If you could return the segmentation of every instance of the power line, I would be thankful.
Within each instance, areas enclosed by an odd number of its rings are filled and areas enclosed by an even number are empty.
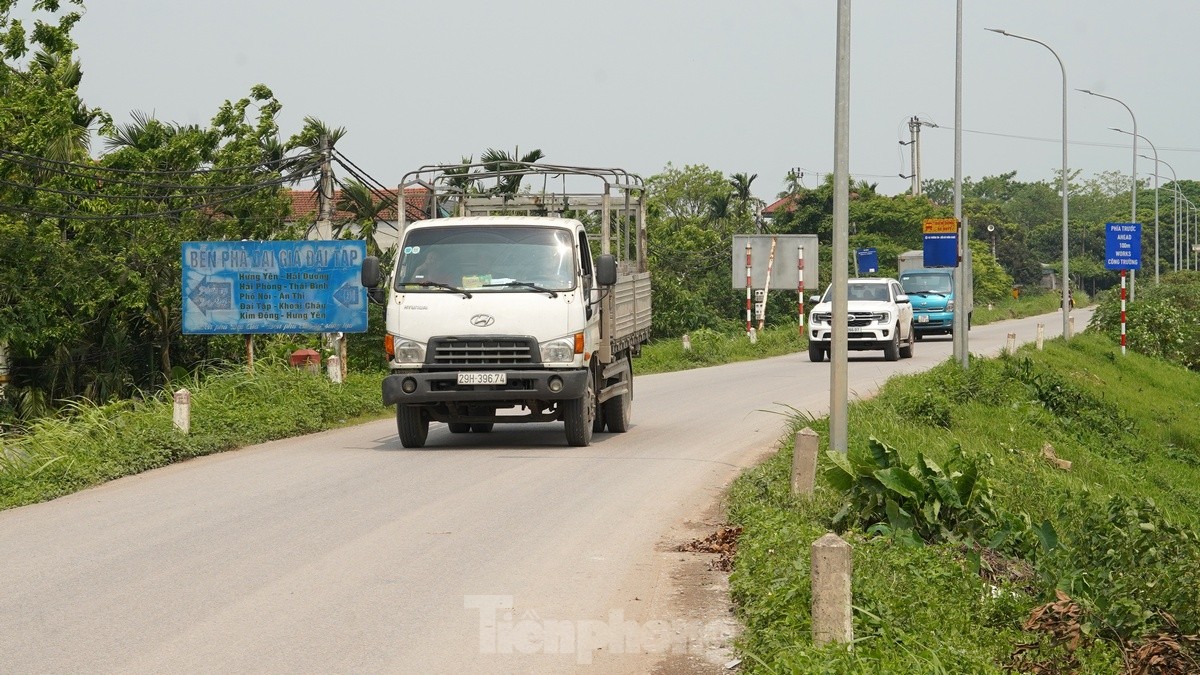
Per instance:
[[[966,133],[1024,140],[1028,140],[1061,144],[1061,138],[1036,137],[968,129],[964,128],[961,130]],[[1073,145],[1126,149],[1130,146],[1125,144],[1072,140],[1068,139],[1068,145]],[[1161,147],[1159,151],[1166,150],[1181,152],[1200,152],[1200,148],[1174,147]],[[931,123],[931,128],[954,131],[954,126],[943,126]]]
[[[242,172],[278,164],[288,164],[319,155],[315,152],[245,165],[189,170],[148,170],[122,169],[93,164],[84,164],[52,159],[13,150],[0,149],[0,156],[9,156],[22,158],[28,162],[70,167],[107,173],[150,176],[212,174],[235,172]]]
[[[249,186],[237,186],[241,191],[226,198],[191,206],[147,212],[139,212],[119,214],[82,214],[78,211],[67,213],[46,212],[6,203],[0,201],[0,211],[20,215],[32,217],[82,221],[127,220],[146,219],[216,208],[254,194],[268,187],[279,186],[288,181],[285,177]]]
[[[88,180],[104,185],[117,185],[147,189],[172,189],[188,191],[199,191],[210,190],[211,186],[174,183],[150,183],[139,181],[132,181],[95,175],[47,165],[42,162],[78,167],[89,170],[103,170],[103,168],[64,162],[58,162],[11,151],[0,150],[0,157],[13,164],[36,170],[47,171],[70,177]],[[224,171],[221,169],[200,169],[172,175],[200,176]],[[256,165],[245,165],[250,168],[266,169],[282,160],[272,160]],[[298,160],[316,156],[312,153],[293,158]],[[147,172],[146,175],[154,175],[156,172]]]

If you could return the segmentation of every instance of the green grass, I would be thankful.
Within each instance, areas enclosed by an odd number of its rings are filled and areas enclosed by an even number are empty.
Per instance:
[[[73,404],[60,416],[37,421],[22,434],[0,435],[0,509],[48,500],[110,480],[186,459],[252,444],[314,432],[381,415],[384,411],[379,392],[384,372],[351,373],[345,385],[334,385],[323,377],[260,361],[253,375],[241,370],[214,373],[186,385],[192,393],[191,433],[186,436],[173,427],[173,402],[168,391],[142,401],[124,401],[107,405]]]
[[[944,467],[958,446],[979,460],[998,509],[1054,525],[1059,543],[1051,552],[1024,551],[1034,578],[991,585],[980,576],[962,542],[915,546],[853,528],[842,534],[854,548],[854,649],[813,647],[811,639],[809,545],[827,531],[846,498],[819,475],[815,496],[805,501],[790,496],[791,433],[777,455],[737,479],[729,495],[730,520],[743,527],[730,588],[746,629],[740,644],[749,672],[1000,672],[1015,644],[1039,639],[1020,627],[1033,608],[1052,600],[1056,584],[1081,602],[1100,639],[1075,652],[1077,672],[1122,672],[1117,638],[1132,639],[1156,624],[1151,609],[1171,611],[1186,633],[1200,625],[1200,547],[1195,537],[1200,507],[1200,376],[1177,366],[1131,354],[1123,359],[1113,342],[1092,334],[1048,342],[1044,353],[1023,347],[1014,357],[974,361],[965,373],[950,362],[924,374],[891,379],[876,398],[850,406],[849,443],[851,457],[864,457],[871,436],[893,446],[911,463],[919,451]],[[1131,535],[1115,523],[1144,499],[1152,499],[1159,513],[1136,512]],[[1069,472],[1054,467],[1040,455],[1048,442],[1058,457],[1074,462]],[[827,449],[828,421],[796,418],[793,426],[813,426]],[[1014,560],[1020,547],[1009,543],[1003,559]],[[1041,655],[1067,659],[1061,648]],[[822,455],[821,470],[831,465]]]
[[[639,374],[670,372],[764,358],[797,352],[807,348],[807,339],[801,336],[796,322],[767,327],[757,334],[757,342],[752,344],[744,332],[724,333],[708,329],[699,329],[688,334],[692,349],[684,349],[682,338],[656,340],[644,346],[641,355],[634,362],[635,372]]]
[[[1022,294],[1018,299],[1006,298],[990,305],[985,302],[976,302],[972,315],[972,325],[982,325],[1003,320],[1021,318],[1054,312],[1061,308],[1061,296],[1055,292],[1031,292]],[[1076,306],[1086,306],[1090,301],[1086,294],[1081,291],[1075,291]]]

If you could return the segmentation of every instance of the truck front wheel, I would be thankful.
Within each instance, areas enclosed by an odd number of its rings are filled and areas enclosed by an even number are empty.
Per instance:
[[[623,374],[623,380],[626,386],[626,392],[604,402],[602,412],[610,432],[617,433],[623,433],[628,430],[631,418],[632,398],[632,364],[629,356],[625,355],[622,359],[626,360],[627,369]]]
[[[593,424],[597,413],[596,396],[593,377],[588,376],[586,391],[580,398],[563,401],[562,405],[562,415],[565,425],[565,432],[568,445],[576,447],[584,447],[590,445],[593,433]]]
[[[424,410],[418,406],[410,406],[402,404],[397,404],[397,411],[396,415],[398,432],[402,446],[406,448],[420,448],[424,446],[427,438],[428,432],[429,419]]]

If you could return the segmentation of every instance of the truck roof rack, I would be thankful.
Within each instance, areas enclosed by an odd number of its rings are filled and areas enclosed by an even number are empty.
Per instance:
[[[602,254],[614,254],[623,269],[640,272],[647,272],[645,214],[646,182],[638,175],[618,168],[573,166],[513,161],[426,165],[405,174],[400,185],[399,195],[406,189],[421,188],[429,193],[424,205],[426,216],[431,219],[452,216],[523,215],[577,218],[589,228],[589,238],[600,241]],[[401,237],[407,223],[405,209],[399,209],[399,230]],[[528,180],[534,186],[522,186]],[[535,187],[540,178],[540,190]]]

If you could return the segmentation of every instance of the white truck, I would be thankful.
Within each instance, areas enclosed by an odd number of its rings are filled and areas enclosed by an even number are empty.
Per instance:
[[[453,434],[490,432],[496,423],[563,421],[568,445],[588,446],[595,431],[625,432],[630,427],[633,393],[633,356],[638,355],[651,330],[651,285],[646,254],[645,187],[641,177],[619,170],[511,162],[501,166],[480,164],[427,166],[406,175],[401,188],[418,186],[427,190],[426,219],[408,223],[402,206],[395,264],[387,283],[386,348],[391,372],[381,387],[385,404],[395,404],[399,438],[404,448],[423,448],[431,421],[444,422]],[[561,180],[562,192],[517,192],[522,180],[531,177],[542,187]],[[379,277],[364,271],[364,281],[373,286]]]

